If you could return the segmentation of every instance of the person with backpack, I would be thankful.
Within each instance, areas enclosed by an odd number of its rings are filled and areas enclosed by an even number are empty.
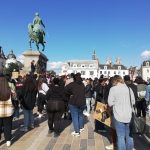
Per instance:
[[[24,126],[22,129],[21,127],[21,131],[27,132],[29,128],[34,128],[34,123],[33,110],[35,106],[36,98],[37,91],[36,82],[34,78],[30,75],[28,75],[27,74],[26,79],[23,84],[22,93],[22,97],[23,95],[21,103],[23,109],[24,117]]]
[[[4,136],[6,141],[6,145],[9,146],[11,145],[11,141],[12,135],[11,130],[12,132],[12,116],[14,112],[14,108],[11,100],[11,90],[10,88],[7,80],[3,74],[0,74],[0,141],[1,139],[1,135],[3,130],[4,132]]]
[[[11,78],[11,74],[6,74],[5,76],[8,82],[9,86],[11,90],[11,92],[12,102],[14,106],[14,110],[13,119],[19,118],[19,102],[17,97],[16,88],[16,80]]]
[[[137,117],[144,117],[145,119],[146,115],[146,102],[145,98],[147,86],[142,78],[143,77],[137,77],[134,82],[137,84],[138,99],[137,99],[136,103],[137,113]]]

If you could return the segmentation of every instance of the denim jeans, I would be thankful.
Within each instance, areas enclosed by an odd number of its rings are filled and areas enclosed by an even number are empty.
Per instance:
[[[85,107],[86,106],[77,107],[79,106],[69,105],[71,104],[68,105],[70,110],[72,119],[75,132],[80,133],[80,129],[84,127],[84,122],[83,111]]]
[[[86,98],[86,103],[87,109],[87,113],[90,113],[91,107],[91,102],[92,98]]]
[[[18,118],[19,118],[20,114],[19,113],[19,108],[15,108],[15,110],[13,116],[13,117]]]
[[[134,145],[133,142],[133,137],[130,137],[129,133],[130,135],[129,123],[124,123],[117,121],[113,116],[113,121],[117,135],[117,144],[118,150],[133,150]]]
[[[28,110],[24,108],[23,107],[24,119],[24,127],[27,128],[33,125],[34,125],[34,119],[33,114],[33,110]]]

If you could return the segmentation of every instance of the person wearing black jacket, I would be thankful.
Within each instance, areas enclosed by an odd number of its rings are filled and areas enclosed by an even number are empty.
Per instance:
[[[34,128],[34,121],[33,110],[35,106],[36,98],[37,91],[36,82],[34,78],[30,75],[26,75],[26,78],[24,82],[23,81],[22,95],[21,93],[22,97],[21,104],[23,109],[24,117],[24,127],[19,130],[26,132],[28,131],[28,128]]]
[[[81,78],[81,74],[79,73],[77,73],[74,78],[74,82],[73,82],[69,84],[65,87],[65,92],[68,97],[69,97],[69,101],[68,103],[71,114],[72,119],[74,128],[75,131],[73,132],[72,133],[73,136],[80,136],[80,132],[84,130],[84,126],[83,111],[85,107],[86,103],[85,94],[85,87],[83,83]]]
[[[49,134],[54,131],[54,136],[58,136],[60,132],[61,122],[60,123],[61,119],[61,118],[64,112],[65,107],[64,104],[65,97],[64,94],[64,86],[61,86],[60,84],[60,80],[58,78],[54,78],[46,95],[47,103],[46,110],[47,108],[48,121],[48,125],[49,129],[48,134]]]
[[[124,78],[124,80],[127,86],[129,86],[132,90],[134,94],[135,98],[136,101],[138,99],[137,86],[134,84],[133,83],[130,79],[130,76],[129,75],[125,75]]]
[[[99,82],[95,88],[96,94],[96,102],[100,102],[106,104],[105,99],[106,85],[107,78],[101,78],[100,77]],[[104,124],[96,120],[95,121],[95,131],[97,132],[101,131],[99,132],[105,132],[105,129]],[[95,105],[96,107],[96,104]]]

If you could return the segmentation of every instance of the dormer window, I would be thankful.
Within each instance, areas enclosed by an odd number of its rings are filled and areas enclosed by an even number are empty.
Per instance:
[[[104,66],[104,69],[107,70],[107,66]]]
[[[118,70],[121,70],[121,66],[118,66]]]
[[[81,67],[84,68],[85,66],[85,64],[82,64]]]
[[[77,64],[73,64],[73,67],[77,67]]]
[[[149,66],[149,62],[146,62],[146,66]]]
[[[89,67],[92,68],[93,66],[93,64],[90,64]]]

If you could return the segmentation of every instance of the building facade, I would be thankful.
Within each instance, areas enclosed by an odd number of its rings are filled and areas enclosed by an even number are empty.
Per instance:
[[[150,80],[150,60],[146,61],[144,61],[141,67],[141,71],[143,80],[148,81]]]
[[[61,73],[62,75],[66,75],[72,73],[76,73],[80,72],[83,79],[84,78],[91,78],[93,79],[98,76],[98,74],[99,64],[97,60],[71,60],[66,62],[65,62],[63,66],[62,65],[62,69]]]
[[[106,62],[106,64],[101,64],[99,60],[96,56],[95,50],[92,56],[92,60],[72,60],[65,62],[62,68],[61,74],[66,75],[71,73],[75,73],[80,72],[82,76],[82,78],[90,78],[95,79],[93,78],[98,78],[102,75],[104,75],[104,77],[111,77],[115,75],[120,75],[122,77],[129,74],[129,70],[125,66],[121,64],[121,59],[119,58],[117,58],[115,64],[113,64],[111,58],[108,58]]]

